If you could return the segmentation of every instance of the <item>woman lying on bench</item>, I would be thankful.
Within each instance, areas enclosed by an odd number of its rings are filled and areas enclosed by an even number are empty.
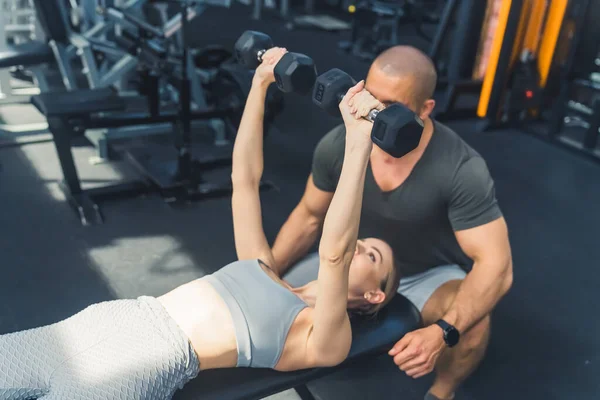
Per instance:
[[[348,104],[349,99],[363,88],[361,82],[348,92],[340,106],[347,130],[344,164],[338,186],[326,216],[319,250],[320,264],[318,280],[299,288],[292,288],[277,275],[271,251],[262,228],[259,192],[259,183],[263,170],[263,114],[267,87],[274,81],[273,67],[286,51],[275,48],[265,53],[262,65],[257,69],[234,146],[232,179],[234,188],[232,202],[236,249],[239,260],[228,265],[213,274],[183,285],[162,296],[110,301],[93,305],[66,320],[44,327],[0,336],[0,399],[148,399],[170,399],[177,390],[203,370],[216,368],[239,367],[271,368],[285,371],[340,364],[346,357],[352,342],[349,312],[373,314],[393,297],[398,279],[395,271],[391,249],[384,243],[375,239],[357,240],[365,172],[372,146],[370,135],[371,123],[354,117]]]

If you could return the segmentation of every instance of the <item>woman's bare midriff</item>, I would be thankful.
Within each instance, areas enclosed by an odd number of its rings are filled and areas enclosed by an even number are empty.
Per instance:
[[[232,316],[225,302],[214,288],[205,280],[196,280],[185,284],[158,298],[167,311],[188,337],[199,359],[201,370],[236,367],[237,363],[237,344]],[[297,315],[291,326],[280,359],[274,369],[284,371],[306,368],[306,342],[312,326],[312,309],[306,308]],[[261,265],[264,271],[279,284],[291,290],[289,285],[276,276],[273,272]]]
[[[234,367],[237,363],[237,345],[233,321],[227,305],[216,291],[208,282],[201,280],[196,280],[181,286],[158,298],[167,311],[188,337],[199,359],[201,370]]]

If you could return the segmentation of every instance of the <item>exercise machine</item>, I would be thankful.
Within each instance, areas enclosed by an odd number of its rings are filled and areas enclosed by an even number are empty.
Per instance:
[[[168,51],[169,46],[157,47],[142,36],[122,44],[135,47],[145,71],[144,75],[148,89],[148,112],[135,115],[126,112],[126,100],[111,88],[102,88],[46,93],[32,97],[32,102],[40,112],[47,117],[64,177],[60,187],[84,226],[103,223],[103,216],[96,200],[157,191],[169,204],[183,204],[211,197],[231,194],[231,180],[217,183],[207,181],[204,175],[206,171],[231,165],[231,154],[213,156],[205,160],[193,159],[192,152],[191,121],[196,120],[209,120],[213,118],[225,118],[233,113],[240,113],[240,107],[210,108],[194,111],[191,106],[190,83],[187,72],[186,45],[183,55],[170,57]],[[165,149],[150,145],[130,148],[124,151],[124,158],[136,168],[142,177],[139,181],[121,183],[83,191],[71,149],[71,140],[89,129],[168,123],[172,126],[176,157],[165,155]],[[275,67],[278,88],[286,92],[291,91],[306,92],[311,88],[317,73],[313,62],[305,56],[289,53]],[[161,110],[158,91],[160,78],[176,73],[181,101],[178,110]],[[263,52],[272,45],[266,35],[245,35],[236,43],[236,54],[248,54],[241,59],[254,59],[260,62]],[[183,42],[187,43],[185,26],[187,22],[183,19]],[[181,13],[185,13],[187,2],[181,1]],[[261,188],[265,189],[273,186],[266,182],[261,184]]]
[[[438,19],[437,10],[441,2],[437,0],[405,0],[401,1],[385,0],[363,0],[348,2],[345,7],[352,18],[351,37],[349,41],[342,41],[338,43],[339,48],[363,60],[370,61],[385,49],[400,43],[399,30],[400,24],[415,24],[418,33],[425,37],[427,37],[422,28],[424,24],[436,23]]]
[[[163,24],[159,27],[151,25],[131,10],[131,4],[121,8],[114,7],[98,8],[99,13],[102,17],[100,22],[96,27],[103,25],[113,25],[118,29],[113,39],[115,47],[125,55],[114,65],[115,74],[124,77],[134,75],[133,79],[129,78],[125,84],[125,88],[118,86],[122,89],[128,89],[135,88],[134,95],[138,94],[140,89],[144,90],[143,84],[139,85],[139,71],[145,69],[140,64],[140,57],[136,43],[136,38],[144,37],[144,44],[150,47],[162,48],[172,54],[176,53],[185,54],[186,71],[190,85],[190,93],[193,109],[205,109],[208,105],[207,94],[204,89],[207,78],[202,76],[202,72],[196,66],[194,53],[183,47],[181,38],[183,22],[181,14],[177,14],[170,18],[166,14],[162,14]],[[86,136],[95,146],[98,150],[98,157],[96,161],[102,162],[110,159],[110,143],[117,140],[154,135],[160,135],[170,132],[170,124],[153,124],[125,127],[114,129],[95,129],[86,131]],[[228,135],[226,123],[220,117],[205,121],[197,121],[194,127],[194,131],[205,131],[206,124],[214,137],[214,144],[228,144]],[[160,100],[166,106],[176,107],[182,98],[178,90],[178,86],[168,79],[163,79],[159,81]],[[185,15],[187,15],[186,22],[198,16],[204,9],[205,3],[190,4]],[[218,4],[225,7],[229,6],[229,0],[223,0]],[[160,8],[165,2],[154,1],[153,6]],[[90,88],[106,86],[105,84],[90,84]],[[132,85],[133,80],[138,81],[138,85]],[[89,62],[93,64],[91,58]]]
[[[76,90],[79,86],[92,87],[119,86],[125,79],[126,75],[135,73],[136,59],[118,48],[107,39],[118,28],[114,23],[101,21],[88,31],[82,33],[72,30],[69,21],[69,4],[62,0],[27,0],[29,8],[21,11],[20,17],[24,15],[35,19],[36,35],[30,34],[27,40],[11,38],[11,42],[0,54],[0,77],[2,88],[9,87],[9,69],[26,72],[32,75],[37,87],[21,96],[20,102],[28,102],[31,95],[65,87],[69,90]],[[0,127],[0,137],[12,141],[17,137],[47,133],[47,123],[14,126],[4,125]],[[101,132],[97,141],[99,152],[98,160],[108,159],[108,142],[102,134],[114,133],[118,136],[145,131],[136,126],[128,132],[115,130],[111,132]],[[50,87],[47,76],[54,68],[58,70],[62,86]],[[128,10],[138,9],[144,0],[130,0],[124,5]],[[86,6],[97,2],[83,2]],[[4,0],[9,3],[18,3],[12,0]],[[9,101],[14,102],[14,92]],[[25,10],[30,14],[22,14]],[[75,73],[82,70],[83,74]],[[88,82],[83,82],[82,76]]]
[[[47,74],[53,62],[53,56],[51,50],[45,42],[45,35],[37,17],[37,13],[31,0],[1,0],[0,5],[0,107],[13,110],[30,101],[30,96],[49,90],[50,83]],[[17,137],[47,133],[47,123],[12,123],[0,121],[0,142],[4,145],[8,144],[12,145]]]
[[[483,26],[490,17],[489,6],[485,1],[475,0],[447,0],[441,13],[438,25],[432,39],[428,54],[436,66],[438,77],[437,92],[440,96],[432,117],[438,120],[445,121],[449,120],[475,117],[477,100],[482,84],[482,80],[475,70],[476,60],[480,51],[480,40],[472,40],[483,36],[485,32]]]
[[[508,126],[514,126],[524,132],[600,161],[600,152],[598,148],[598,83],[593,81],[592,75],[578,76],[584,65],[588,72],[594,69],[594,56],[597,52],[587,55],[587,62],[578,62],[579,47],[586,30],[593,30],[592,37],[598,34],[589,15],[598,15],[598,5],[588,0],[514,0],[503,2],[490,56],[490,64],[485,76],[478,107],[478,116],[484,120],[486,129]]]
[[[0,5],[0,57],[4,60],[8,59],[10,54],[14,53],[16,47],[29,43],[35,40],[43,40],[43,33],[37,20],[35,10],[30,0],[21,1],[17,0],[1,0]],[[39,73],[41,71],[30,71],[34,76],[29,76],[6,62],[0,61],[0,105],[5,104],[28,103],[31,95],[39,93],[40,87],[45,88],[48,84]],[[16,82],[16,73],[21,79]]]
[[[72,30],[69,23],[70,10],[62,0],[34,0],[35,6],[59,71],[66,89],[114,87],[120,90],[122,94],[131,96],[131,103],[135,104],[140,86],[136,86],[139,56],[115,42],[115,37],[122,37],[124,32],[130,36],[143,35],[160,46],[162,42],[168,41],[174,50],[181,52],[181,47],[177,40],[173,40],[180,32],[182,24],[181,17],[178,13],[167,20],[160,26],[153,26],[144,20],[143,6],[149,3],[145,0],[125,0],[101,3],[106,4],[114,3],[112,7],[99,7],[100,2],[82,2],[83,5],[94,3],[95,20],[87,20],[86,26],[95,23],[90,29],[82,33]],[[95,163],[109,161],[111,156],[110,143],[117,140],[146,136],[167,134],[170,129],[169,124],[150,124],[107,129],[91,129],[86,131],[86,136],[96,147],[99,155],[90,160]],[[203,89],[203,80],[201,72],[194,64],[195,53],[188,52],[187,69],[192,86],[191,94],[194,108],[207,108],[207,95]],[[214,143],[221,144],[228,143],[227,125],[220,119],[216,118],[211,120],[198,122],[197,131],[207,131],[204,128],[207,124],[214,135]],[[176,107],[179,102],[178,88],[167,80],[161,80],[161,101]],[[208,4],[228,7],[231,0],[213,0],[191,3],[187,10],[187,20],[191,20],[200,14]],[[160,2],[152,2],[153,6],[160,7]],[[79,70],[83,71],[82,75],[75,72]]]

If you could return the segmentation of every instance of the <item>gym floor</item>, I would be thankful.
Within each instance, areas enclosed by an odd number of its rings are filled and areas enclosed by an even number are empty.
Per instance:
[[[600,396],[600,326],[594,306],[600,283],[598,267],[598,240],[600,236],[600,190],[599,165],[518,131],[504,130],[480,133],[475,120],[448,123],[486,159],[497,186],[497,194],[510,229],[515,275],[513,290],[500,302],[493,316],[491,344],[483,364],[458,392],[456,399],[588,399]],[[0,149],[0,232],[0,273],[6,278],[0,280],[0,334],[57,322],[98,301],[161,294],[178,285],[211,272],[235,259],[229,198],[209,200],[181,209],[171,208],[155,195],[101,203],[107,223],[94,227],[82,227],[55,184],[61,174],[52,142]],[[290,95],[266,142],[266,176],[280,188],[263,194],[265,228],[271,241],[299,199],[310,169],[312,149],[323,135],[340,121],[319,111],[307,98]],[[359,78],[365,75],[369,65],[336,50],[336,44],[344,35],[305,30],[287,31],[280,21],[266,14],[262,21],[250,21],[248,8],[236,5],[230,9],[211,9],[193,22],[193,37],[198,45],[217,43],[230,47],[245,28],[269,33],[279,45],[313,56],[320,72],[336,66]],[[390,358],[384,355],[367,364],[321,379],[308,386],[318,399],[422,399],[432,377],[411,380],[398,371]],[[88,144],[74,147],[82,179],[88,187],[132,176],[132,172],[120,163],[92,165],[87,161],[95,152]],[[12,116],[6,107],[3,118],[40,119],[29,109]],[[406,43],[424,46],[412,31],[405,34]],[[294,399],[292,392],[277,397]]]

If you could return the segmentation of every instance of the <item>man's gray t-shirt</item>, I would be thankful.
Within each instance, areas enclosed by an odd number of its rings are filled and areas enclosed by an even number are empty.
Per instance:
[[[366,175],[359,237],[377,237],[390,244],[399,263],[401,276],[410,276],[440,265],[457,264],[466,269],[473,263],[461,249],[454,232],[479,226],[500,218],[502,214],[496,199],[494,183],[483,158],[453,131],[439,122],[434,122],[434,133],[424,153],[404,183],[392,191],[384,192],[376,185],[369,162]],[[341,172],[345,148],[345,129],[342,125],[335,128],[321,139],[314,153],[312,169],[314,183],[321,191],[334,192]]]

